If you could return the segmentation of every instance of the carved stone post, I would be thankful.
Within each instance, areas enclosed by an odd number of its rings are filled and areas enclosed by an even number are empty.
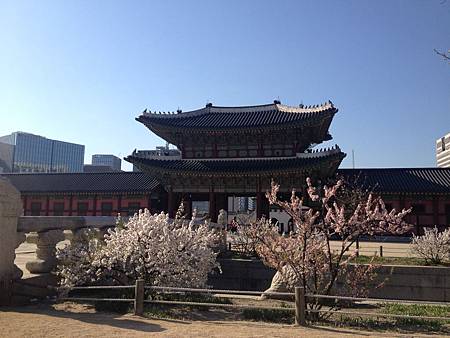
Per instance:
[[[64,234],[62,230],[47,230],[49,231],[38,232],[37,243],[37,248],[36,253],[37,259],[26,263],[26,267],[29,272],[35,274],[49,273],[53,271],[56,266],[56,244],[64,240]]]
[[[17,249],[20,245],[21,244],[26,241],[26,234],[23,232],[17,232],[16,235],[16,242],[15,249]],[[22,278],[23,274],[23,272],[19,267],[14,264],[13,279],[13,280],[17,280]],[[14,255],[14,259],[16,257],[15,253]]]
[[[11,300],[11,295],[12,281],[19,276],[18,275],[14,265],[15,253],[15,249],[18,241],[17,234],[18,217],[22,214],[22,204],[19,191],[6,180],[0,177],[0,305],[9,304]]]

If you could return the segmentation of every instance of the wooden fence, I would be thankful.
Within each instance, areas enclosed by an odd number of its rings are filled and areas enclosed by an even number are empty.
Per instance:
[[[307,308],[307,299],[328,299],[343,300],[355,302],[359,302],[363,301],[377,303],[401,303],[423,305],[431,305],[450,306],[450,303],[446,302],[413,301],[394,299],[384,299],[340,296],[309,294],[305,294],[304,287],[295,287],[295,293],[285,292],[270,292],[231,290],[205,289],[169,287],[159,286],[144,286],[144,280],[137,280],[135,285],[121,286],[96,286],[74,287],[70,290],[134,289],[134,298],[105,298],[83,297],[69,297],[63,298],[63,300],[76,301],[98,301],[121,302],[128,302],[134,304],[134,315],[143,316],[144,307],[144,303],[171,305],[200,306],[220,308],[247,308],[269,310],[278,310],[291,311],[295,312],[295,324],[301,326],[306,326],[306,313],[325,313],[332,314],[336,313],[340,314],[379,317],[394,318],[438,320],[450,321],[450,317],[422,316],[387,314],[372,312],[368,312],[333,310],[319,310]],[[292,297],[294,300],[295,307],[259,306],[253,305],[209,303],[180,301],[156,300],[148,300],[144,298],[145,290],[153,290],[164,293],[185,293],[185,292],[206,294],[237,295],[262,295],[273,296]]]

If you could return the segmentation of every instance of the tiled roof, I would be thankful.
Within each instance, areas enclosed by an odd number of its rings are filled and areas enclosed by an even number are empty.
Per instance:
[[[341,174],[351,180],[357,179],[357,183],[381,193],[413,193],[417,194],[426,193],[439,193],[450,194],[450,168],[379,168],[375,169],[339,169],[337,174]]]
[[[0,174],[8,179],[21,193],[45,193],[50,192],[59,193],[120,192],[146,192],[154,190],[158,185],[156,179],[142,172],[110,172],[102,173],[40,174],[36,173],[28,174]],[[412,194],[435,193],[450,194],[450,168],[379,168],[375,169],[340,169],[336,172],[350,179],[358,178],[358,182],[381,193],[408,193]],[[288,160],[274,160],[270,159],[264,160],[241,161],[237,160],[221,161],[189,161],[181,166],[186,170],[193,170],[199,172],[206,172],[210,170],[225,169],[230,172],[239,171],[266,171],[295,168],[306,163],[317,164],[319,157],[314,158],[300,158]],[[168,162],[177,162],[167,166],[171,168],[179,168],[180,161],[164,161]],[[161,160],[150,160],[161,162]]]
[[[151,191],[157,187],[159,183],[156,179],[142,172],[104,172],[102,173],[32,173],[10,174],[0,174],[5,177],[21,192],[37,193],[50,192],[58,193],[77,192],[96,192],[100,193],[105,192],[146,192]]]
[[[168,113],[145,112],[136,119],[148,126],[152,125],[156,125],[177,128],[198,128],[202,129],[215,128],[235,128],[252,127],[275,126],[298,123],[303,124],[307,124],[325,118],[330,118],[338,111],[330,101],[321,105],[306,107],[302,105],[298,107],[286,106],[277,101],[272,104],[254,106],[232,107],[219,107],[209,104],[204,108],[188,112]]]
[[[327,165],[333,160],[338,161],[337,166],[346,155],[337,147],[327,151],[307,154],[303,157],[283,158],[258,158],[254,159],[194,160],[187,159],[181,160],[170,160],[148,159],[132,156],[128,156],[126,160],[136,165],[146,168],[152,168],[159,171],[171,172],[190,173],[195,175],[219,173],[228,174],[250,173],[257,172],[273,172],[280,171],[299,170],[318,166]]]

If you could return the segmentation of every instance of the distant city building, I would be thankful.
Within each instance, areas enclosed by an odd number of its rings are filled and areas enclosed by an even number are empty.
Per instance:
[[[113,172],[117,172],[121,170],[116,170],[109,166],[105,165],[99,165],[85,164],[83,167],[83,172],[86,173],[98,173]]]
[[[106,166],[116,171],[120,171],[121,169],[121,159],[118,157],[114,155],[108,154],[96,154],[92,155],[92,165],[95,166]]]
[[[0,142],[7,146],[0,146],[0,162],[7,164],[1,165],[10,169],[2,171],[19,172],[58,172],[62,173],[69,172],[82,172],[84,159],[84,145],[49,139],[41,136],[23,132],[14,132],[12,134],[0,137]]]
[[[174,160],[181,159],[181,152],[177,149],[170,149],[168,145],[164,146],[157,146],[155,150],[139,150],[134,152],[134,155],[141,158],[150,159],[161,159]],[[133,167],[133,171],[136,172],[140,171],[134,164]]]
[[[440,167],[450,167],[450,133],[449,133],[444,136],[436,140],[436,154],[437,166]]]
[[[1,142],[0,143],[0,173],[3,172],[11,172],[12,170],[13,159],[14,149],[14,145],[9,144]]]

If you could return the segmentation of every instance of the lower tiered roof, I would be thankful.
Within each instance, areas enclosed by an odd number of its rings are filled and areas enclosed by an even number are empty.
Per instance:
[[[222,159],[200,160],[187,159],[173,160],[148,159],[130,155],[125,160],[132,163],[137,166],[142,170],[151,174],[177,174],[200,176],[198,175],[211,176],[217,175],[224,176],[251,175],[262,174],[275,174],[279,172],[297,172],[308,171],[312,169],[319,168],[325,169],[329,174],[333,174],[343,159],[346,155],[337,147],[330,150],[313,153],[306,153],[296,157],[282,158],[258,158],[236,159]]]

